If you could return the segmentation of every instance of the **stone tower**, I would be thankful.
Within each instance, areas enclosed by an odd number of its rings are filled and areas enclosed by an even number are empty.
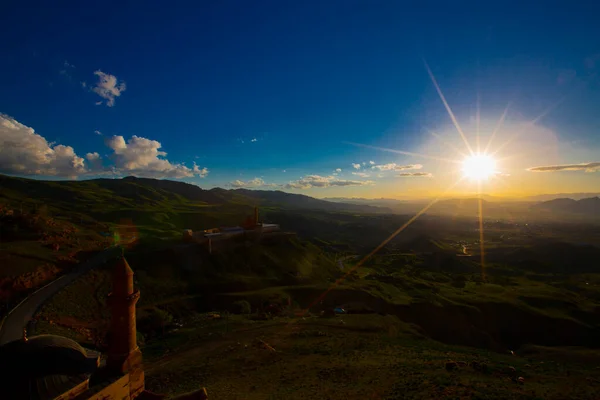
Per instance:
[[[130,398],[134,398],[144,390],[144,376],[141,351],[137,345],[136,334],[136,304],[140,296],[139,290],[134,290],[133,283],[133,272],[123,256],[117,262],[114,270],[112,291],[109,295],[108,302],[111,312],[111,320],[109,332],[107,367],[117,375],[129,375]]]

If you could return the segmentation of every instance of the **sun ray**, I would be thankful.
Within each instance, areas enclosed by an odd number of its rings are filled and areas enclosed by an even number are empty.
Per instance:
[[[497,158],[496,159],[500,162],[506,161],[506,160],[518,158],[526,155],[531,156],[535,154],[545,153],[548,150],[555,148],[556,144],[550,144],[546,146],[545,146],[532,150],[531,150],[524,152],[511,154],[503,157]]]
[[[480,260],[482,280],[485,280],[485,256],[484,235],[483,212],[483,201],[481,195],[481,182],[478,182],[478,208],[479,230],[480,254]]]
[[[566,95],[561,98],[561,99],[550,106],[539,115],[537,117],[530,121],[531,124],[535,124],[538,122],[565,101],[568,96]]]
[[[465,144],[470,153],[473,154],[473,150],[469,144],[467,139],[458,122],[448,103],[429,66],[425,60],[423,60],[428,73],[435,87],[437,92],[445,107],[455,127],[459,133]]]
[[[501,176],[496,176],[496,181],[501,184],[505,188],[512,188],[512,187],[508,181]],[[511,213],[509,209],[503,207],[502,210],[506,215],[509,222],[514,223],[516,220],[515,216]]]
[[[536,117],[524,124],[526,128],[528,126],[534,125],[546,116],[563,102],[569,96],[565,96],[547,108],[541,113]],[[519,130],[509,138],[501,145],[500,145],[492,155],[496,155],[505,147],[513,141],[525,131],[525,127]]]
[[[497,133],[501,128],[506,117],[508,111],[510,107],[511,103],[509,102],[506,107],[495,128],[488,142],[484,151],[484,154],[487,153],[492,143],[494,138]]]
[[[521,129],[514,134],[510,137],[494,151],[490,155],[495,156],[507,146],[511,143],[519,136],[523,133],[524,129]]]
[[[428,130],[428,132],[442,142],[442,143],[450,148],[456,152],[461,156],[464,158],[468,156],[467,155],[451,143],[447,141],[440,135],[432,131]]]
[[[479,154],[481,153],[480,142],[480,93],[478,90],[477,94],[476,109],[476,141],[477,153]]]
[[[441,161],[459,164],[461,163],[459,161],[446,158],[431,156],[423,154],[403,151],[375,146],[357,143],[345,141],[343,143],[361,147],[384,151],[411,156],[420,157]]]
[[[301,316],[305,315],[310,309],[324,299],[334,288],[338,286],[353,272],[364,264],[369,259],[374,255],[410,225],[443,197],[465,178],[460,178],[446,189],[443,193],[430,202],[382,242],[368,254],[361,259],[357,264],[347,270],[345,274],[334,282],[331,286],[315,299],[301,314]],[[293,321],[289,322],[293,324]]]

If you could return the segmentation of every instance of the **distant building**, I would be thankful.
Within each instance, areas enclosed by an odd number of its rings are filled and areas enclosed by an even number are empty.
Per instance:
[[[183,239],[186,241],[192,241],[200,243],[207,243],[211,249],[212,240],[223,240],[245,235],[256,237],[257,234],[276,232],[280,231],[280,226],[277,224],[269,224],[258,222],[259,215],[258,211],[258,207],[255,207],[253,216],[247,217],[242,226],[212,228],[194,232],[189,229],[183,230]]]
[[[262,232],[264,233],[271,232],[279,231],[281,229],[280,228],[279,224],[268,224],[262,223],[258,225],[258,229]]]

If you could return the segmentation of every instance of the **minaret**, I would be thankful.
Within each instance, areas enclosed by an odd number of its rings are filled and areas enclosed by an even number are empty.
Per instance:
[[[109,335],[107,367],[116,374],[122,375],[129,374],[130,397],[133,398],[144,389],[144,376],[141,351],[137,345],[136,334],[136,304],[140,296],[139,290],[134,290],[133,283],[133,272],[123,256],[117,262],[114,269],[112,291],[109,295],[108,302],[111,312],[111,319]]]

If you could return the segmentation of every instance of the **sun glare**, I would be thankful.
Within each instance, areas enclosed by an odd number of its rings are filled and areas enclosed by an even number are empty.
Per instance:
[[[465,177],[470,179],[479,181],[488,179],[493,176],[496,172],[496,165],[495,161],[491,156],[484,154],[476,154],[467,158],[463,161],[463,165],[462,170]]]

